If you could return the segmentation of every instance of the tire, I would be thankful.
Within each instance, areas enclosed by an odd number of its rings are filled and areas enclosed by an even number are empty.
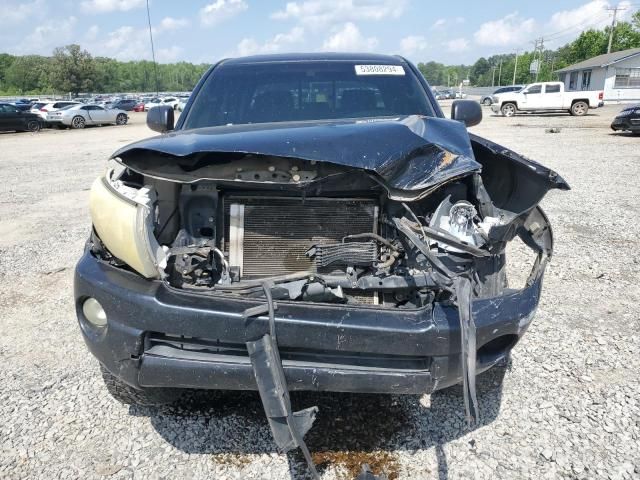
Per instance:
[[[154,388],[136,389],[123,382],[111,373],[101,364],[100,367],[102,377],[105,385],[109,393],[118,401],[126,405],[149,406],[159,406],[170,405],[174,403],[182,396],[183,390],[179,389],[159,388]]]
[[[27,124],[27,131],[32,132],[32,133],[39,132],[41,128],[41,124],[39,121],[35,120],[30,120]]]
[[[506,117],[511,117],[515,115],[517,110],[516,104],[509,102],[508,103],[504,103],[501,107],[501,113]]]
[[[583,116],[587,114],[588,112],[589,107],[587,103],[583,101],[576,101],[576,102],[572,104],[570,111],[571,115],[576,116]]]
[[[490,106],[492,104],[492,100],[489,98],[487,98],[482,101],[482,104],[486,106]]]
[[[78,116],[73,117],[71,123],[72,128],[77,129],[81,129],[85,128],[86,124],[86,120],[82,116],[78,115]]]
[[[128,120],[127,116],[128,115],[120,113],[122,114],[118,114],[116,118],[116,125],[126,125]]]

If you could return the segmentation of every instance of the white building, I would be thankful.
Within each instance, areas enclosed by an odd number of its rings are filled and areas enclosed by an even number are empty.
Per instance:
[[[600,55],[564,68],[556,72],[559,76],[559,80],[565,82],[565,89],[573,91],[584,90],[604,90],[604,102],[611,103],[640,102],[640,47],[612,53]]]

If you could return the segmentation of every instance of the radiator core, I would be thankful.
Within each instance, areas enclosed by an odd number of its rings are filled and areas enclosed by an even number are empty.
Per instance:
[[[241,277],[246,279],[285,274],[307,270],[316,271],[315,262],[304,254],[312,245],[339,243],[347,235],[377,231],[378,207],[374,200],[360,199],[257,197],[225,196],[224,201],[226,246],[229,252],[229,265],[240,267]]]

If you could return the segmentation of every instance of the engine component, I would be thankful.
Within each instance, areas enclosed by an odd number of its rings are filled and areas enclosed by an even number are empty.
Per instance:
[[[268,276],[284,275],[300,271],[317,271],[316,263],[305,254],[311,245],[329,245],[337,243],[347,236],[364,232],[375,232],[378,218],[378,206],[374,200],[365,199],[280,197],[253,197],[225,196],[223,200],[225,216],[225,248],[229,253],[229,265],[240,267],[240,279],[262,278]]]
[[[332,265],[367,266],[371,266],[376,262],[378,255],[376,242],[348,242],[346,243],[324,244],[315,245],[306,252],[307,257],[315,259],[316,268]]]

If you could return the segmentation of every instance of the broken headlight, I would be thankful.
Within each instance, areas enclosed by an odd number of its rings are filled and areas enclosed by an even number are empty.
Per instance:
[[[127,186],[118,180],[113,170],[108,170],[105,176],[97,178],[93,183],[90,194],[90,212],[93,225],[101,241],[111,254],[145,277],[150,278],[158,278],[165,263],[165,253],[154,237],[153,211],[156,200],[155,190],[145,187],[138,189]]]

